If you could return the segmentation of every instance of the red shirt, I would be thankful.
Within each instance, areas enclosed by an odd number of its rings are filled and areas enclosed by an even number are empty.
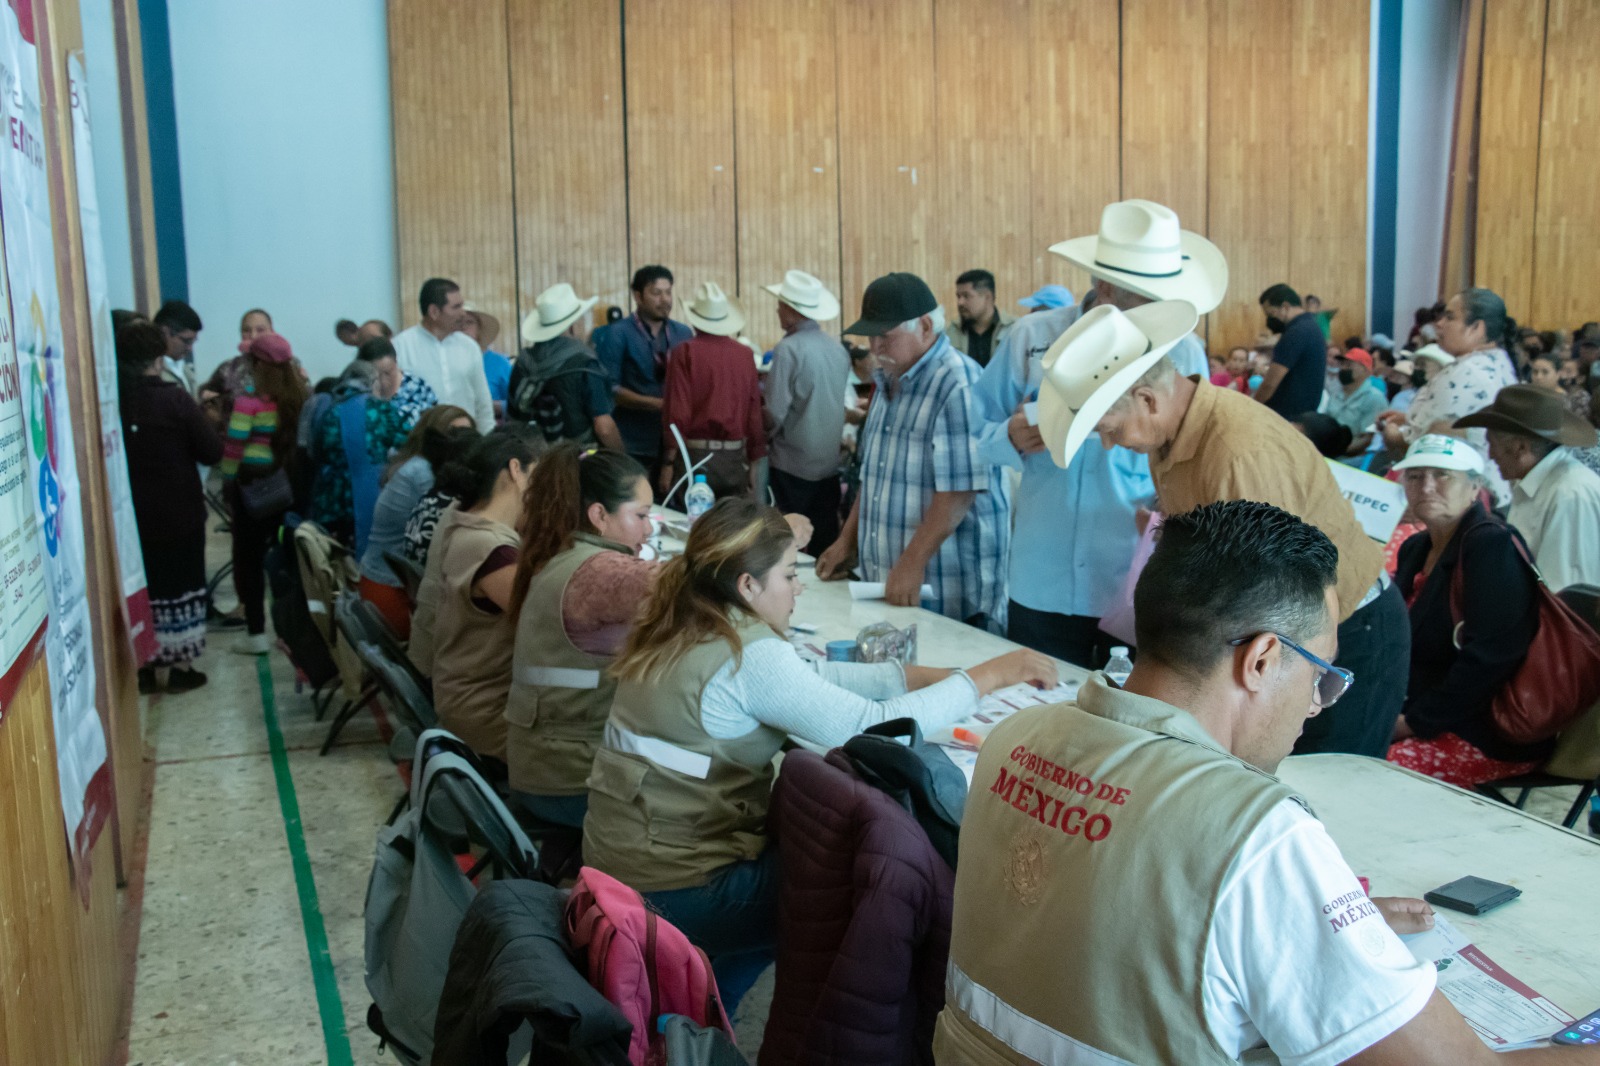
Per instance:
[[[752,461],[767,455],[759,378],[751,348],[734,339],[698,332],[674,348],[668,356],[662,414],[664,448],[669,452],[677,451],[669,427],[675,423],[686,440],[745,441],[745,456]]]

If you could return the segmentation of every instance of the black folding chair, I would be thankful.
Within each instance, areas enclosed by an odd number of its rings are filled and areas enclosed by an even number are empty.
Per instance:
[[[408,600],[414,609],[417,602],[417,596],[424,574],[423,568],[407,557],[390,552],[384,552],[383,556],[392,571],[400,580]]]
[[[1600,775],[1593,778],[1576,778],[1550,773],[1542,769],[1533,772],[1479,785],[1477,792],[1522,810],[1532,792],[1538,789],[1579,786],[1579,794],[1562,823],[1567,828],[1573,828],[1592,798],[1600,788]],[[1561,590],[1557,595],[1593,628],[1600,632],[1600,586],[1580,584]],[[1514,789],[1518,794],[1514,801],[1505,794]]]
[[[342,639],[358,652],[363,643],[380,643],[381,637],[371,629],[370,616],[361,610],[362,606],[371,607],[355,593],[346,591],[339,594],[334,606],[334,624],[337,638]],[[326,755],[347,723],[378,694],[379,689],[369,670],[365,672],[361,690],[354,699],[346,701],[334,718],[319,754]]]

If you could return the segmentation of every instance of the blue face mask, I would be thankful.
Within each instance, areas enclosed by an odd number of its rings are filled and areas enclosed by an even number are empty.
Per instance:
[[[1263,382],[1264,378],[1259,374],[1251,374],[1247,383],[1251,392],[1257,391]]]

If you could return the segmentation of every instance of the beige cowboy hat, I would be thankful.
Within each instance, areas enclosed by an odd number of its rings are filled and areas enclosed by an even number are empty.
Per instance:
[[[1450,366],[1456,361],[1454,356],[1447,352],[1435,343],[1428,343],[1410,354],[1413,361],[1424,359],[1430,360],[1442,367]]]
[[[816,322],[826,322],[838,317],[841,309],[839,301],[818,278],[801,270],[788,270],[781,284],[763,286],[767,291],[805,317]]]
[[[578,299],[572,285],[562,282],[544,290],[536,299],[535,309],[524,317],[521,327],[522,341],[531,346],[553,338],[564,332],[597,303],[598,297]]]
[[[1108,304],[1099,305],[1082,315],[1050,348],[1042,360],[1043,377],[1038,401],[1039,429],[1056,465],[1065,468],[1111,406],[1176,343],[1193,330],[1199,316],[1194,305],[1185,300],[1155,302],[1124,312]]]
[[[488,348],[498,336],[501,329],[501,325],[497,317],[470,304],[465,304],[463,310],[476,318],[478,322],[478,342],[483,348]]]
[[[1215,245],[1196,233],[1180,230],[1178,216],[1168,208],[1154,202],[1136,199],[1113,203],[1104,208],[1098,233],[1057,243],[1048,249],[1054,254],[1087,270],[1091,275],[1152,300],[1184,300],[1194,305],[1200,314],[1208,313],[1219,305],[1227,289],[1228,269],[1225,257]]]
[[[686,306],[685,311],[689,324],[703,332],[720,336],[735,337],[743,331],[745,322],[744,312],[738,301],[727,295],[716,282],[706,282],[701,284],[693,301]]]

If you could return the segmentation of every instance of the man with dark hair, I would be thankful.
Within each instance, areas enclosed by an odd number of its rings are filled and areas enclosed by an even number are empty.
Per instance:
[[[1308,1065],[1491,1064],[1498,1061],[1438,990],[1434,965],[1416,959],[1398,936],[1432,928],[1433,912],[1423,900],[1368,897],[1321,822],[1274,773],[1306,722],[1369,680],[1334,668],[1340,554],[1322,531],[1269,504],[1234,499],[1168,517],[1136,588],[1138,660],[1123,686],[1094,674],[1071,704],[1025,709],[997,725],[981,748],[965,809],[944,1008],[933,1049],[940,1064],[1079,1063],[1226,1063],[1265,1046],[1284,1061]],[[1532,1061],[1570,1062],[1577,1049],[1520,1052]]]
[[[460,287],[452,280],[435,277],[424,282],[418,295],[422,321],[392,338],[399,370],[422,381],[434,391],[439,402],[460,407],[472,414],[480,432],[489,432],[496,424],[493,402],[484,370],[482,354],[477,342],[461,330],[466,323],[467,313]]]
[[[194,364],[194,345],[203,327],[201,318],[190,305],[181,300],[169,300],[164,302],[153,317],[152,322],[160,328],[167,342],[167,353],[164,360],[163,377],[183,387],[193,396],[197,396],[197,377]]]
[[[971,269],[958,276],[955,289],[958,320],[947,327],[946,332],[953,346],[974,360],[981,367],[987,365],[1016,318],[997,309],[994,274],[985,269]]]
[[[1315,316],[1304,311],[1299,294],[1287,284],[1278,283],[1264,291],[1259,300],[1269,331],[1280,336],[1273,350],[1273,359],[1254,398],[1288,419],[1317,409],[1322,400],[1326,366],[1326,340]]]
[[[1335,308],[1324,310],[1320,298],[1312,294],[1307,294],[1304,298],[1304,310],[1316,318],[1325,343],[1331,341],[1331,324],[1339,309]]]
[[[596,330],[591,338],[597,357],[609,376],[616,401],[615,419],[628,453],[654,472],[658,468],[661,451],[661,410],[668,352],[694,335],[688,326],[672,320],[674,276],[667,267],[653,264],[640,267],[633,276],[631,286],[635,308],[634,314]]]
[[[1508,521],[1521,533],[1547,585],[1557,591],[1575,584],[1600,584],[1600,476],[1583,464],[1572,449],[1594,447],[1598,436],[1593,426],[1568,410],[1565,395],[1535,385],[1519,384],[1502,389],[1491,404],[1455,422],[1456,428],[1485,427],[1489,456],[1512,487]]]
[[[1106,449],[1118,446],[1148,455],[1160,512],[1171,515],[1229,499],[1268,502],[1320,529],[1338,548],[1339,574],[1335,605],[1340,666],[1362,677],[1363,685],[1334,711],[1310,722],[1296,748],[1301,752],[1345,752],[1383,758],[1406,694],[1410,654],[1410,628],[1405,603],[1385,571],[1382,546],[1367,536],[1328,466],[1311,441],[1292,424],[1243,395],[1179,373],[1165,352],[1174,336],[1193,327],[1197,317],[1191,304],[1170,300],[1124,312],[1107,306],[1089,312],[1061,337],[1047,357],[1039,411],[1040,428],[1058,463],[1065,464],[1095,432]]]
[[[350,347],[359,347],[362,340],[359,333],[360,327],[353,320],[341,319],[335,324],[335,334],[340,343]]]

